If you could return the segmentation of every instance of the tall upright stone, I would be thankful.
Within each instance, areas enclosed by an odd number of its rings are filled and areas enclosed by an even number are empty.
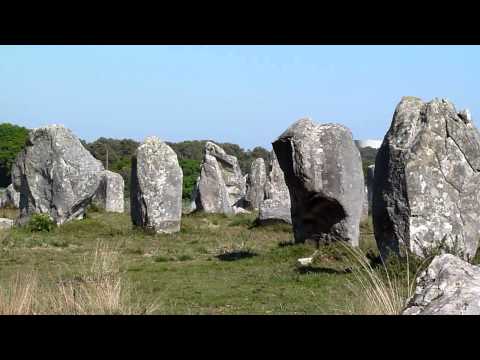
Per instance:
[[[270,170],[265,185],[265,200],[261,203],[257,223],[262,224],[266,224],[278,222],[282,222],[290,224],[292,223],[291,216],[291,206],[289,190],[285,182],[283,171],[281,169],[274,151],[272,151],[270,155]]]
[[[390,128],[377,155],[375,169],[375,180],[373,202],[373,215],[375,235],[379,249],[385,257],[391,252],[401,254],[405,248],[420,256],[426,256],[433,250],[442,249],[468,260],[474,256],[478,247],[480,228],[480,136],[473,123],[468,111],[458,112],[452,103],[444,99],[435,99],[427,103],[416,97],[404,97],[396,108]]]
[[[200,178],[197,184],[196,196],[195,201],[197,210],[201,210],[210,213],[217,213],[232,214],[236,211],[233,209],[244,205],[245,195],[246,190],[245,179],[242,174],[236,157],[225,153],[223,149],[217,145],[211,142],[206,142],[204,156],[201,166]]]
[[[104,169],[100,161],[96,160],[83,146],[80,141],[71,131],[60,125],[53,125],[36,129],[31,131],[25,148],[20,152],[12,169],[12,181],[16,191],[20,191],[20,216],[17,223],[25,224],[33,213],[46,213],[59,225],[71,220],[82,218],[86,208],[91,202],[99,186]]]
[[[364,180],[360,153],[353,140],[350,130],[339,124],[316,124],[310,119],[301,119],[288,128],[272,145],[284,174],[291,198],[291,214],[296,242],[327,242],[339,240],[348,241],[352,246],[357,246],[359,241],[359,224],[361,219],[364,196]]]
[[[171,233],[180,231],[182,209],[182,199],[183,173],[176,154],[168,145],[156,137],[149,137],[140,145],[132,159],[131,194],[131,216],[133,224],[157,233]]]
[[[96,194],[93,201],[96,205],[102,208],[107,212],[124,213],[124,180],[120,174],[105,170],[102,175],[102,179]]]
[[[246,195],[245,197],[246,207],[254,210],[258,210],[265,197],[265,185],[267,178],[265,163],[263,158],[257,158],[252,162],[250,171],[246,179]]]

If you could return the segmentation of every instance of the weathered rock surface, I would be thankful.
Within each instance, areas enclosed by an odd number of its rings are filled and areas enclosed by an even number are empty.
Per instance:
[[[9,219],[5,218],[0,218],[0,230],[7,229],[9,229],[13,227],[14,225],[14,220]]]
[[[385,137],[376,159],[373,204],[373,216],[376,241],[381,252],[385,257],[391,252],[403,254],[404,246],[419,256],[426,256],[432,248],[441,248],[467,259],[473,258],[478,246],[480,227],[480,136],[467,112],[457,112],[453,104],[445,100],[435,99],[428,103],[414,97],[404,97],[396,108],[390,128]]]
[[[93,201],[96,204],[100,207],[104,209],[108,212],[123,213],[124,211],[124,181],[121,175],[107,170],[105,170],[102,175],[102,179]]]
[[[196,209],[204,211],[208,213],[215,213],[234,214],[234,207],[242,207],[244,203],[246,187],[245,183],[245,179],[242,174],[236,157],[226,154],[222,148],[211,142],[206,142],[204,157],[201,167],[201,172],[195,199],[196,205]]]
[[[131,194],[131,216],[133,224],[157,233],[172,233],[180,230],[182,210],[182,197],[183,175],[176,153],[166,144],[156,137],[149,137],[140,145],[132,159]]]
[[[20,202],[20,193],[15,190],[12,183],[0,194],[0,208],[10,207],[15,208],[19,208]]]
[[[83,146],[78,138],[71,131],[60,125],[52,125],[46,127],[35,129],[30,132],[26,147],[17,157],[16,162],[12,168],[12,181],[16,191],[20,191],[20,216],[18,220],[19,224],[25,224],[33,213],[44,213],[49,215],[58,226],[73,219],[82,218],[86,208],[90,203],[98,188],[104,169],[100,161],[96,160]]]
[[[305,241],[322,242],[340,240],[348,241],[352,246],[357,246],[359,239],[359,224],[361,220],[364,196],[364,180],[360,153],[353,140],[351,132],[346,127],[336,124],[317,124],[309,119],[301,119],[291,126],[273,143],[273,147],[285,176],[286,183],[289,189],[291,198],[291,213],[296,243]]]
[[[427,269],[417,278],[417,285],[415,293],[403,314],[408,315],[480,315],[480,267],[472,265],[451,254],[444,254],[434,258],[434,259]]]
[[[265,163],[263,158],[258,158],[252,162],[250,172],[246,179],[246,189],[245,204],[246,208],[255,210],[259,209],[260,205],[263,201],[265,197],[265,185],[267,178]]]
[[[292,223],[291,216],[291,206],[289,190],[285,182],[283,171],[281,169],[274,151],[271,152],[270,169],[265,185],[265,200],[260,204],[259,215],[257,219],[257,223],[264,224],[278,222],[284,222],[290,224]]]

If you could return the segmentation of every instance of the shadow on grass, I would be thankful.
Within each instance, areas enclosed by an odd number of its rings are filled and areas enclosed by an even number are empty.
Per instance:
[[[314,273],[329,274],[344,275],[351,272],[351,269],[348,268],[341,270],[325,267],[303,266],[305,267],[299,267],[295,270],[300,274],[309,274]]]
[[[234,251],[221,254],[220,254],[215,257],[222,261],[234,261],[253,257],[258,255],[256,253],[251,251],[240,250],[238,251]]]
[[[286,247],[293,246],[296,244],[292,241],[282,241],[278,243],[278,246],[281,248]]]

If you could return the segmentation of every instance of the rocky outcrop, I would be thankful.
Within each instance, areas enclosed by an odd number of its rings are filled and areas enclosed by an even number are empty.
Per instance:
[[[440,249],[460,255],[463,259],[471,259],[475,254],[478,246],[480,227],[480,136],[468,112],[458,112],[450,101],[436,99],[427,103],[416,97],[404,97],[396,108],[391,126],[376,157],[373,205],[373,218],[375,234],[378,246],[384,257],[392,253],[403,254],[404,247],[419,256],[426,256],[434,249]]]
[[[359,224],[361,220],[364,196],[364,180],[360,153],[353,140],[351,132],[345,126],[334,124],[317,124],[309,119],[301,119],[288,128],[272,145],[284,174],[291,198],[291,213],[295,239],[296,242],[310,241],[315,243],[340,240],[347,241],[354,246],[358,246],[359,236]]]
[[[245,179],[242,174],[236,157],[226,154],[222,148],[211,142],[206,142],[204,156],[201,166],[200,178],[197,185],[195,202],[196,204],[196,209],[210,213],[215,213],[234,214],[234,207],[240,207],[244,206],[245,194],[246,188],[245,183]]]
[[[108,212],[123,213],[124,211],[124,181],[121,175],[107,170],[105,170],[102,175],[102,178],[100,184],[93,201],[96,205]]]
[[[257,224],[266,224],[278,222],[292,223],[291,218],[291,207],[289,190],[285,182],[284,174],[279,165],[278,160],[274,152],[272,150],[270,157],[270,170],[265,185],[265,200],[260,204],[259,215],[257,219]]]
[[[131,216],[133,224],[156,233],[172,233],[180,230],[182,210],[182,197],[183,175],[182,170],[179,165],[176,153],[166,144],[156,137],[149,137],[140,145],[132,159],[131,194]]]
[[[6,189],[1,192],[0,197],[0,208],[10,207],[11,208],[19,208],[20,204],[20,193],[15,190],[12,183]]]
[[[18,156],[12,170],[12,181],[16,191],[20,191],[20,216],[17,223],[25,224],[33,213],[43,213],[48,214],[58,226],[70,220],[82,218],[86,208],[90,203],[97,190],[101,180],[101,175],[104,169],[100,161],[96,160],[83,146],[78,138],[71,131],[60,125],[53,125],[36,129],[30,132],[26,146]]]
[[[265,163],[263,158],[258,158],[252,162],[250,171],[246,179],[246,186],[245,207],[254,210],[258,210],[265,197],[265,185],[267,178]]]
[[[429,266],[417,279],[417,285],[414,296],[410,299],[407,307],[403,314],[408,315],[480,315],[480,267],[472,265],[451,254],[444,254],[434,258]]]

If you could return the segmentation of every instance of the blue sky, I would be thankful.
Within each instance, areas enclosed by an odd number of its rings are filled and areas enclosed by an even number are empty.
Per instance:
[[[302,117],[309,116],[318,122],[336,122],[348,126],[356,139],[382,138],[389,127],[394,109],[403,95],[418,96],[426,100],[443,96],[454,102],[458,109],[469,108],[475,120],[480,114],[480,46],[0,46],[0,122],[10,122],[32,128],[52,123],[63,124],[72,129],[79,137],[91,141],[101,136],[142,140],[149,135],[156,135],[165,140],[211,139],[216,141],[237,143],[246,149],[259,145],[266,147],[292,123]]]

